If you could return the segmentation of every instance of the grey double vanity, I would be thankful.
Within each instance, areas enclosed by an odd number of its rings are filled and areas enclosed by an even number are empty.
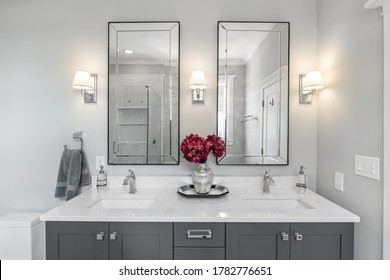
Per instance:
[[[138,190],[137,194],[130,194],[122,185],[123,178],[109,177],[110,188],[102,194],[92,190],[82,194],[44,214],[41,219],[46,221],[47,259],[353,259],[354,223],[359,222],[359,217],[309,190],[303,194],[297,193],[295,185],[296,177],[274,177],[275,183],[269,194],[262,194],[260,177],[216,177],[215,182],[228,188],[230,193],[217,198],[190,198],[177,194],[177,186],[190,184],[190,177],[151,177],[137,177]]]
[[[40,219],[46,222],[46,259],[296,259],[354,259],[354,223],[359,222],[359,217],[308,189],[305,193],[296,192],[296,176],[274,177],[275,184],[270,187],[270,193],[262,193],[262,176],[243,177],[237,176],[214,177],[214,183],[225,187],[230,191],[217,197],[193,198],[177,193],[178,188],[192,183],[190,176],[137,177],[137,193],[129,193],[123,185],[123,177],[108,177],[108,190],[98,194],[93,181],[92,189],[42,215]],[[110,22],[109,27],[108,90],[108,165],[158,165],[164,168],[179,164],[179,144],[184,135],[179,134],[180,82],[180,22]],[[218,166],[224,165],[224,171],[236,165],[284,166],[289,164],[288,136],[289,106],[289,22],[218,22],[218,59],[217,134],[226,144],[226,152],[218,160],[214,172],[218,175]]]

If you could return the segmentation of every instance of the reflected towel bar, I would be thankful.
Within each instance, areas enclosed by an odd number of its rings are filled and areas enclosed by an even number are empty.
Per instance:
[[[258,120],[258,118],[253,115],[247,115],[249,116],[245,116],[243,120],[242,119],[241,123],[245,123],[249,121]]]

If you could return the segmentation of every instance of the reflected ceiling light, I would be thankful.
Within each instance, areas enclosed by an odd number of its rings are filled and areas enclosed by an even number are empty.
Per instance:
[[[193,103],[204,103],[204,92],[207,87],[207,85],[205,75],[203,71],[201,70],[193,70],[191,76],[189,86],[190,89],[192,89],[192,99]]]
[[[323,79],[320,71],[312,71],[305,74],[300,74],[299,77],[299,102],[302,104],[306,103],[308,104],[312,102],[312,97],[316,90],[324,88],[324,81]]]
[[[96,103],[96,99],[97,95],[96,96],[97,82],[97,74],[90,74],[89,72],[81,71],[77,71],[74,78],[72,85],[72,87],[76,89],[80,89],[82,94],[84,95],[84,102],[87,103]]]
[[[129,49],[124,49],[123,52],[127,54],[132,54],[133,52],[133,50]]]

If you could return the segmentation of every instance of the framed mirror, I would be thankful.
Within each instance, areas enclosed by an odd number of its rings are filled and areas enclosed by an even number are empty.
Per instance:
[[[179,65],[179,46],[180,26],[179,22],[109,22],[108,27],[108,154],[108,163],[121,165],[136,164],[161,164],[168,165],[179,164]]]
[[[289,22],[235,22],[219,21],[218,26],[218,81],[217,124],[218,135],[226,142],[226,151],[223,157],[217,159],[217,164],[268,165],[288,165],[288,134],[289,66]]]

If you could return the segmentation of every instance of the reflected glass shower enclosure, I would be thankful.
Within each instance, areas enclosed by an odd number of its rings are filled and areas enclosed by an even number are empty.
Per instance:
[[[114,22],[109,24],[108,111],[108,164],[179,164],[179,45],[179,22]]]

